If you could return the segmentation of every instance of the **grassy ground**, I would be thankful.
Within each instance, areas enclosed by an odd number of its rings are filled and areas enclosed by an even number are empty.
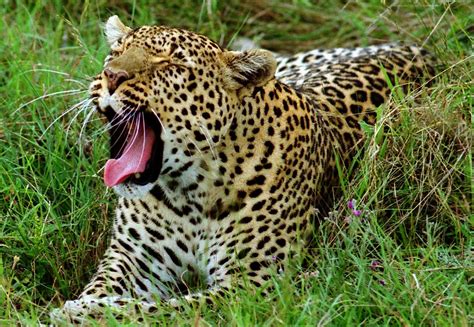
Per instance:
[[[215,307],[192,306],[179,313],[166,307],[152,320],[170,325],[335,325],[407,325],[473,326],[473,292],[472,133],[473,81],[472,39],[474,30],[473,7],[468,1],[457,3],[429,1],[363,2],[322,1],[315,5],[310,0],[278,1],[261,0],[251,1],[166,1],[162,4],[121,1],[56,1],[7,1],[0,8],[0,107],[0,325],[48,323],[48,311],[78,294],[91,275],[107,243],[107,231],[115,197],[103,186],[100,170],[106,159],[106,138],[96,132],[101,126],[97,119],[83,127],[84,116],[75,109],[64,115],[65,111],[85,97],[89,77],[98,72],[107,50],[99,25],[111,14],[118,14],[130,25],[157,23],[184,27],[206,34],[226,46],[238,35],[251,37],[268,49],[284,52],[324,47],[365,45],[399,40],[424,44],[439,57],[441,64],[436,84],[416,97],[394,97],[391,106],[400,113],[396,125],[385,122],[394,113],[387,110],[381,113],[382,123],[369,131],[368,150],[357,159],[361,164],[351,180],[341,176],[344,197],[335,205],[333,214],[315,230],[315,242],[309,270],[301,276],[298,257],[285,277],[275,276],[276,290],[270,298],[244,291],[218,302]],[[356,216],[346,205],[352,198],[363,214]]]

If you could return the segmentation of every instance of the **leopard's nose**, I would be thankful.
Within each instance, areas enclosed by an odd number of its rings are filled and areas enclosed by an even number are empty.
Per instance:
[[[108,68],[104,70],[104,74],[107,79],[109,92],[111,94],[113,94],[118,87],[122,83],[130,78],[127,72],[123,71],[121,71],[115,72]]]

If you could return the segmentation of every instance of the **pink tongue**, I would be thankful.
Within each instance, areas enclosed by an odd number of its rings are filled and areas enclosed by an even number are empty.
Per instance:
[[[122,182],[135,173],[141,173],[146,170],[146,165],[151,156],[153,144],[155,140],[155,134],[151,128],[144,127],[143,124],[134,124],[130,130],[128,137],[128,141],[122,154],[118,159],[111,159],[106,162],[104,174],[104,182],[108,187],[112,187]]]

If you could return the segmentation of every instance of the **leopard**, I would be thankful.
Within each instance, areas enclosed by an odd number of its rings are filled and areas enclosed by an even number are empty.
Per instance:
[[[90,319],[101,319],[107,311],[128,316],[138,312],[151,315],[164,303],[176,308],[183,302],[205,301],[211,303],[222,296],[247,285],[270,293],[272,274],[285,269],[293,253],[306,248],[319,218],[318,212],[339,180],[337,163],[350,164],[366,140],[362,124],[374,125],[377,121],[377,109],[387,103],[396,88],[424,87],[435,75],[433,56],[421,46],[393,43],[355,48],[317,49],[290,55],[282,55],[258,48],[241,51],[228,50],[207,37],[184,29],[154,25],[129,28],[115,15],[107,20],[104,29],[110,52],[105,59],[103,68],[90,84],[89,96],[94,108],[105,121],[110,137],[110,157],[104,167],[103,182],[117,194],[117,203],[108,246],[95,274],[77,299],[68,301],[50,313],[53,322],[83,323]]]

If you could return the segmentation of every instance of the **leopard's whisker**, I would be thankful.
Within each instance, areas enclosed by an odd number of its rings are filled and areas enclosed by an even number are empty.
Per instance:
[[[37,101],[46,99],[47,98],[58,96],[66,96],[75,95],[87,92],[87,90],[79,89],[75,89],[71,90],[67,90],[61,91],[45,94],[29,101],[19,106],[13,113],[14,114],[15,114],[20,110],[28,106]]]
[[[201,154],[202,154],[202,152],[200,148],[196,142],[191,138],[190,137],[186,137],[186,140],[193,144],[196,150]],[[191,150],[187,145],[186,146],[187,150]]]
[[[151,110],[151,111],[155,116],[160,124],[165,135],[167,135],[167,131],[165,127],[157,113],[155,111]]]
[[[80,102],[73,105],[52,121],[43,132],[39,138],[42,139],[46,134],[51,127],[59,120],[68,114],[72,111],[76,109],[81,106],[85,105],[88,99],[87,99],[80,101]]]
[[[83,82],[75,79],[67,78],[69,79],[65,79],[65,81],[72,82],[77,84],[87,89],[87,84],[86,84]]]
[[[126,112],[124,113],[119,113],[115,115],[113,119],[100,128],[95,132],[94,131],[93,137],[95,137],[109,131],[112,128],[116,126],[121,124],[130,118],[130,117],[133,113],[133,110],[127,110],[132,108],[129,105],[122,110]]]
[[[202,125],[204,124],[199,124],[200,131],[203,133],[209,146],[214,159],[217,159],[217,156],[214,150],[215,145],[213,141],[210,133],[206,126]]]
[[[92,100],[86,99],[90,101],[84,101],[80,107],[81,108],[77,111],[69,122],[69,123],[66,128],[66,136],[68,136],[71,128],[72,124],[82,112],[86,111],[92,102]]]
[[[92,116],[95,112],[95,108],[94,107],[90,107],[90,109],[85,118],[80,131],[79,136],[79,140],[82,140],[83,133]],[[92,102],[92,99],[89,101]]]
[[[137,115],[138,117],[138,122],[137,126],[140,124],[143,130],[143,136],[142,149],[140,159],[140,163],[142,159],[145,151],[145,145],[146,133],[145,118],[143,113],[141,112]],[[137,137],[140,129],[138,128],[136,129]]]

